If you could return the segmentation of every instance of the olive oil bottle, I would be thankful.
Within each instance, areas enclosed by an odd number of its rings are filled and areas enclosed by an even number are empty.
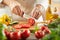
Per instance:
[[[49,0],[49,2],[47,3],[49,3],[48,7],[46,11],[46,20],[51,20],[53,17],[51,10],[51,0]]]

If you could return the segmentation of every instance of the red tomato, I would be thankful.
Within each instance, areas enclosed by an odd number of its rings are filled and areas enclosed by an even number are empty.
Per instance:
[[[36,31],[35,33],[35,37],[38,39],[43,38],[45,34],[44,32],[40,31]]]
[[[25,39],[29,37],[30,35],[30,31],[28,30],[23,30],[23,32],[21,34],[21,38]]]
[[[45,34],[50,34],[52,32],[50,30],[46,28],[45,31],[44,29]]]
[[[25,28],[29,28],[32,27],[28,24],[20,24],[13,26],[13,27],[17,29]]]
[[[19,39],[21,39],[21,31],[19,31],[18,34]]]
[[[47,26],[43,26],[39,29],[43,31],[44,30],[47,28],[48,30],[48,27]]]
[[[8,31],[4,30],[4,32],[7,38],[7,40],[8,40],[12,39],[10,37],[10,33]]]
[[[13,32],[10,32],[10,38],[13,39]]]
[[[35,23],[35,20],[31,18],[28,19],[28,25],[29,23],[32,27]]]
[[[16,39],[16,40],[20,39],[20,34],[19,36],[18,32],[14,32],[13,31],[12,36],[13,34],[12,39]]]
[[[47,26],[42,26],[40,30],[44,31],[46,34],[52,33],[51,32]]]
[[[21,28],[29,28],[32,27],[28,24],[20,24]]]
[[[22,27],[18,24],[13,26],[13,27],[17,29],[20,29]]]

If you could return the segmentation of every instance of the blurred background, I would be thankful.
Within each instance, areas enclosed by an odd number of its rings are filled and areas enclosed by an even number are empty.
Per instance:
[[[60,13],[60,0],[52,0],[52,6],[56,7],[57,9],[59,15]]]
[[[51,0],[52,5],[51,3],[52,8],[52,12],[56,6],[58,14],[60,14],[60,0]],[[48,0],[37,0],[37,4],[38,3],[42,4],[45,8],[46,10],[48,6]]]

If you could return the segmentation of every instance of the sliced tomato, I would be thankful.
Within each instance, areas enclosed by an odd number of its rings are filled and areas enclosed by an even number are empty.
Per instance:
[[[32,27],[28,24],[20,24],[13,26],[13,27],[17,29],[25,28],[29,28]]]
[[[45,35],[46,34],[42,31],[36,31],[35,33],[35,37],[38,39],[43,38]]]
[[[17,29],[20,29],[22,27],[18,24],[13,26],[13,27]]]
[[[33,18],[29,18],[28,21],[28,25],[29,23],[32,27],[35,23],[35,20]]]
[[[21,28],[29,28],[32,27],[28,24],[20,24]]]

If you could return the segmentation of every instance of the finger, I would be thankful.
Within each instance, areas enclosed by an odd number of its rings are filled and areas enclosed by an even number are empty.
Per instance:
[[[33,16],[36,20],[37,19],[41,16],[41,12],[38,12],[34,11],[33,14],[32,18]]]
[[[18,6],[16,6],[17,14],[20,15],[21,11],[20,7]]]
[[[14,7],[12,12],[17,15],[18,15],[17,12],[16,6],[15,9]]]
[[[17,6],[16,9],[17,7],[18,15],[22,17],[23,17],[24,12],[22,11],[21,11],[20,7]]]

